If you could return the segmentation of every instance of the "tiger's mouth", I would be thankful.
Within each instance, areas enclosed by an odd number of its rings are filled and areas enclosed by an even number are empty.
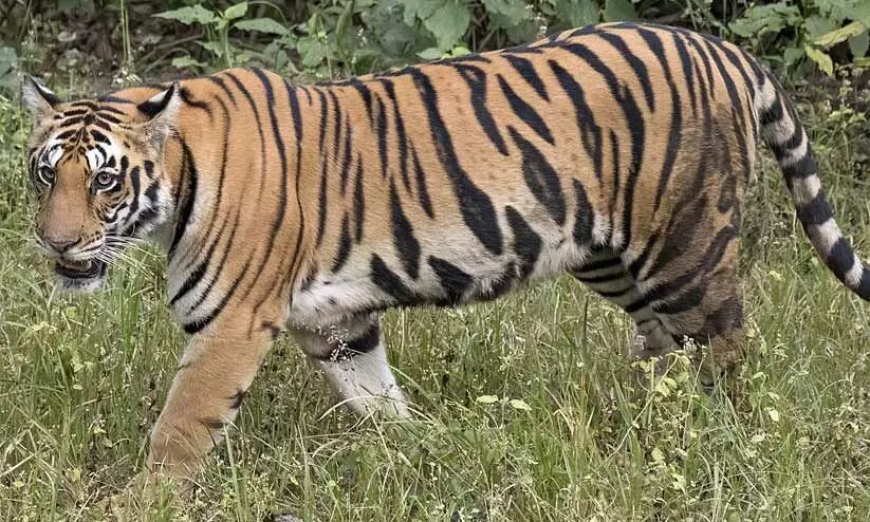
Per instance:
[[[64,285],[72,289],[79,289],[89,287],[100,282],[105,278],[107,270],[107,263],[103,261],[96,259],[77,261],[65,259],[57,259],[55,266],[55,272],[60,278]]]

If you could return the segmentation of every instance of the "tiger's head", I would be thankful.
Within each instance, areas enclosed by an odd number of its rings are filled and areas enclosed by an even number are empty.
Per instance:
[[[163,152],[167,137],[172,133],[172,121],[179,104],[179,89],[176,84],[154,95],[154,89],[132,89],[100,98],[66,102],[28,76],[22,87],[22,103],[32,115],[34,125],[28,149],[28,165],[37,206],[35,224],[36,242],[42,252],[55,260],[55,271],[62,287],[74,290],[92,290],[103,285],[108,266],[124,246],[146,236],[171,216],[172,194],[164,172]]]

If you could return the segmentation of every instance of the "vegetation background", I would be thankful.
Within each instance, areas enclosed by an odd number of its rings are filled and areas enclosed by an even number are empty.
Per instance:
[[[541,284],[497,302],[451,310],[392,311],[384,322],[392,361],[419,413],[416,422],[394,425],[356,419],[335,408],[330,389],[287,339],[277,343],[227,443],[214,453],[194,502],[177,502],[169,491],[137,517],[150,520],[260,520],[269,513],[288,510],[305,520],[608,521],[869,520],[870,512],[870,309],[838,284],[814,256],[797,223],[778,171],[766,155],[752,181],[746,204],[743,259],[750,354],[742,371],[723,390],[700,392],[680,355],[665,378],[657,379],[624,359],[632,339],[629,319],[569,279]],[[279,71],[298,83],[382,70],[413,62],[518,44],[561,29],[606,20],[643,19],[711,32],[741,44],[778,72],[794,94],[818,152],[823,178],[843,228],[870,257],[870,92],[868,88],[869,0],[803,0],[747,3],[741,0],[289,0],[230,2],[115,0],[1,0],[0,5],[0,522],[90,520],[89,505],[122,487],[144,461],[147,431],[157,416],[184,340],[166,309],[163,259],[154,250],[139,251],[114,271],[108,291],[84,298],[57,293],[48,266],[31,245],[31,209],[23,149],[29,126],[16,101],[21,72],[37,74],[65,96],[77,96],[147,80],[197,74],[235,65],[258,65]]]

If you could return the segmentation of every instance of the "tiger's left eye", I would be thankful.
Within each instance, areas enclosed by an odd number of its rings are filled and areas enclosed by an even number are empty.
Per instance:
[[[108,188],[113,185],[115,181],[115,177],[111,173],[103,171],[103,172],[98,173],[94,179],[94,184],[95,188],[100,189],[104,189]]]
[[[38,167],[37,174],[39,179],[46,185],[53,185],[56,175],[54,169],[46,165]]]

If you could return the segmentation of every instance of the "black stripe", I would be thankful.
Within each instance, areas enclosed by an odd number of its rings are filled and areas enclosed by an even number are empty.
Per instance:
[[[171,259],[178,244],[185,232],[192,213],[194,208],[198,183],[198,173],[194,158],[191,151],[186,142],[182,141],[183,155],[183,175],[184,189],[180,194],[181,198],[179,216],[176,222],[175,230],[168,254]],[[122,171],[124,168],[126,157],[121,159]],[[131,205],[131,215],[133,212]]]
[[[97,119],[92,122],[92,124],[105,130],[109,132],[113,132],[113,131],[110,125],[106,123],[101,120]]]
[[[537,73],[533,64],[530,60],[522,57],[509,54],[502,55],[524,80],[532,86],[538,94],[546,101],[550,101],[546,88],[541,78]]]
[[[434,218],[435,216],[428,190],[424,171],[421,165],[415,148],[412,145],[411,152],[417,186],[418,198],[423,209],[429,218]]]
[[[666,302],[656,304],[652,309],[658,314],[664,314],[673,315],[683,313],[692,309],[700,305],[705,294],[703,287],[696,286],[691,288],[681,295]]]
[[[211,119],[213,116],[211,108],[206,102],[202,101],[198,101],[193,98],[190,92],[187,88],[183,87],[180,90],[180,96],[183,102],[188,105],[195,108],[205,111],[209,118]]]
[[[610,210],[609,220],[610,228],[609,235],[612,240],[613,228],[615,222],[614,217],[618,202],[618,195],[621,189],[620,184],[620,160],[619,143],[618,138],[613,129],[610,129],[609,134],[611,146],[611,150],[613,165],[612,183],[613,185],[610,199],[609,212]]]
[[[72,117],[76,117],[83,116],[91,111],[88,109],[80,109],[74,110],[65,111],[54,115],[54,119],[63,119]]]
[[[204,317],[185,324],[184,327],[185,333],[194,334],[200,331],[206,327],[221,313],[237,290],[239,285],[249,271],[251,257],[249,257],[241,273],[236,277],[228,290],[223,296],[216,307],[215,307]],[[189,310],[188,314],[203,303],[218,280],[226,259],[225,255],[221,261],[217,272],[197,301]],[[238,222],[238,213],[236,213],[234,225],[225,253],[227,254],[232,244]]]
[[[111,142],[107,136],[101,132],[94,129],[90,129],[90,133],[93,138],[97,142],[105,143],[107,144],[111,144]]]
[[[348,214],[345,214],[342,221],[341,235],[339,241],[339,248],[331,271],[336,274],[344,265],[348,258],[352,247],[352,241],[350,235]]]
[[[821,189],[814,198],[809,202],[796,207],[798,217],[804,226],[817,225],[821,225],[833,218],[832,210],[825,197]]]
[[[355,89],[362,97],[366,110],[370,124],[373,124],[373,116],[372,95],[370,90],[367,85],[366,85],[357,78],[352,78],[346,83]]]
[[[740,128],[736,138],[741,139],[746,134],[747,130],[744,114],[744,108],[735,84],[731,76],[726,69],[719,55],[709,42],[705,40],[705,43],[725,85],[731,104],[732,110],[732,114],[736,113],[739,120]],[[747,165],[748,163],[745,159],[742,164]]]
[[[98,113],[107,112],[121,116],[127,116],[127,113],[114,107],[110,106],[104,106],[100,105],[97,110],[97,116],[102,117],[106,116]],[[133,104],[133,102],[128,100],[124,100],[116,97],[116,100],[122,100],[123,103],[128,104]],[[99,101],[103,102],[107,100],[100,99]]]
[[[318,148],[322,159],[325,142],[326,131],[328,115],[328,106],[326,97],[320,89],[315,89],[315,93],[317,94],[320,107],[319,129]]]
[[[462,168],[453,146],[452,140],[439,112],[437,94],[428,76],[413,68],[410,72],[426,108],[430,126],[438,157],[452,183],[465,224],[491,254],[500,255],[502,251],[502,237],[493,205],[487,194],[475,186],[467,174]]]
[[[333,145],[333,161],[338,162],[340,153],[342,122],[342,112],[341,107],[335,93],[331,90],[327,90],[327,94],[332,101],[334,108],[334,117],[333,134],[334,138]]]
[[[593,239],[592,235],[594,223],[594,212],[590,203],[585,189],[579,180],[574,179],[573,182],[576,203],[575,218],[573,233],[574,240],[577,245],[584,245],[591,244]]]
[[[654,93],[647,68],[643,61],[633,54],[629,47],[622,38],[615,34],[604,32],[596,32],[596,35],[608,42],[628,63],[634,72],[643,90],[644,95],[651,112],[655,112],[655,98]]]
[[[328,197],[328,179],[329,163],[324,153],[325,135],[327,125],[328,111],[328,102],[326,97],[320,89],[315,90],[318,96],[321,109],[320,116],[319,149],[320,153],[318,156],[321,163],[320,188],[318,200],[318,226],[316,240],[316,247],[321,246],[325,231]]]
[[[139,199],[141,187],[140,181],[140,168],[137,166],[130,169],[128,177],[131,184],[131,189],[133,196],[130,206],[130,216],[135,216],[135,215],[139,208]],[[119,175],[123,177],[123,174]]]
[[[772,105],[768,108],[761,111],[759,115],[759,122],[763,127],[766,126],[777,123],[782,120],[784,114],[779,93],[776,93],[775,99]]]
[[[463,296],[473,281],[472,277],[464,271],[455,265],[443,259],[433,256],[429,256],[428,263],[435,273],[439,280],[440,284],[446,295],[447,304],[457,304],[462,301]]]
[[[621,280],[628,274],[623,270],[618,272],[610,273],[603,275],[588,277],[579,276],[579,272],[574,271],[572,273],[577,280],[590,285],[595,284],[606,283]]]
[[[549,64],[560,85],[574,105],[577,122],[584,148],[593,161],[596,176],[600,181],[603,175],[602,168],[602,128],[596,124],[594,112],[586,102],[584,93],[580,85],[571,75],[554,60],[549,60]]]
[[[679,56],[682,68],[681,78],[685,79],[691,102],[693,115],[697,117],[697,103],[692,63],[682,37],[675,33],[672,35],[674,44]]]
[[[303,259],[303,253],[301,246],[305,237],[306,225],[301,198],[295,198],[297,208],[298,224],[296,241],[292,251],[292,256],[289,270],[285,270],[277,289],[279,293],[299,275],[299,268]],[[303,127],[301,110],[293,87],[285,79],[284,84],[287,91],[288,99],[293,119],[296,138],[296,167],[294,189],[294,194],[300,194],[301,190],[300,184],[302,176],[302,147]],[[260,301],[255,305],[255,313],[267,300],[270,294],[264,294]],[[303,90],[307,95],[307,91],[303,86]]]
[[[280,181],[276,214],[272,221],[266,247],[265,255],[255,271],[253,279],[242,297],[244,299],[254,287],[261,276],[272,255],[276,237],[283,224],[286,211],[287,191],[287,161],[284,141],[281,137],[279,123],[275,109],[275,100],[274,91],[271,83],[263,71],[259,69],[250,69],[260,79],[266,95],[266,103],[275,144],[278,153],[280,164],[279,176]],[[298,111],[298,102],[292,89],[288,84],[287,89],[292,113],[294,118],[294,129],[296,133],[296,149],[300,149],[301,127]]]
[[[404,213],[395,185],[392,179],[390,181],[390,198],[391,216],[393,236],[393,242],[399,257],[407,274],[413,279],[417,279],[419,275],[419,266],[421,251],[420,245],[413,233],[413,226]]]
[[[515,115],[528,125],[540,136],[551,145],[556,144],[549,128],[539,114],[514,91],[500,73],[497,78],[500,87],[504,95],[507,99]]]
[[[715,83],[713,76],[712,68],[707,54],[699,43],[695,39],[693,34],[684,33],[687,43],[694,48],[698,57],[701,61],[704,67],[706,74],[707,84],[709,87],[709,94],[711,99],[715,100],[715,91],[714,87]],[[701,101],[705,101],[705,98],[702,93]],[[699,82],[703,81],[701,76],[699,73]]]
[[[566,217],[566,209],[559,178],[555,170],[547,161],[543,154],[531,143],[523,138],[513,127],[509,125],[508,130],[513,140],[522,154],[523,160],[522,167],[525,181],[530,190],[537,200],[546,207],[552,219],[559,225],[564,225]]]
[[[209,265],[213,258],[214,253],[229,220],[225,218],[216,236],[207,249],[206,255],[202,257],[199,264],[188,276],[177,292],[170,299],[169,303],[172,305],[187,294],[201,281],[205,274]]]
[[[611,268],[622,265],[622,261],[618,256],[602,259],[584,265],[573,271],[576,273],[580,273],[591,272],[608,268]]]
[[[217,192],[213,206],[214,212],[216,213],[220,212],[226,174],[226,169],[228,161],[228,155],[230,127],[229,121],[230,117],[228,108],[225,102],[219,97],[214,97],[222,111],[224,122],[222,136],[222,154],[221,167],[217,182]],[[208,225],[206,231],[202,236],[205,241],[209,241],[212,233],[216,225],[217,215],[213,213],[213,218],[208,220]],[[196,258],[196,251],[193,256],[189,261],[185,269],[189,271]],[[145,163],[146,173],[148,172],[148,162]]]
[[[352,134],[350,124],[350,116],[345,121],[345,136],[344,155],[341,166],[340,187],[340,191],[341,195],[345,195],[347,183],[350,174],[352,159],[352,154],[353,150],[352,145]]]
[[[97,101],[105,103],[131,104],[135,103],[129,100],[112,95],[102,95]],[[100,110],[107,110],[109,109],[101,106]],[[122,112],[117,110],[117,109],[113,109],[120,113]]]
[[[361,242],[363,237],[365,214],[365,199],[363,179],[364,172],[362,155],[359,155],[357,163],[355,187],[353,199],[355,223],[355,235],[357,243]]]
[[[96,117],[100,119],[110,123],[117,124],[121,123],[122,120],[114,116],[107,114],[95,113]]]
[[[478,122],[491,142],[495,145],[497,149],[501,154],[506,156],[509,154],[504,140],[500,133],[487,104],[486,77],[485,73],[477,67],[469,66],[457,67],[458,71],[467,84],[471,92],[471,100],[473,109]]]
[[[853,267],[855,263],[855,256],[849,243],[844,237],[840,237],[833,246],[825,259],[826,264],[830,269],[839,279],[845,283],[845,276]]]
[[[409,304],[414,302],[414,294],[401,279],[398,275],[391,271],[384,261],[375,253],[371,259],[371,280],[379,289],[390,296],[399,304]]]
[[[815,174],[817,171],[817,167],[809,142],[807,145],[807,154],[795,163],[781,168],[789,188],[789,190],[793,190],[793,184],[795,179],[803,179]]]
[[[375,94],[374,100],[377,114],[376,118],[375,131],[377,135],[377,144],[381,170],[382,178],[386,178],[389,168],[389,158],[387,144],[389,130],[387,124],[386,108],[379,95]]]
[[[234,93],[230,90],[226,84],[223,79],[218,76],[207,76],[206,79],[216,85],[226,94],[235,109],[237,106],[237,104]],[[217,98],[219,101],[221,100]]]
[[[666,56],[663,43],[655,32],[640,29],[640,34],[658,60],[664,72],[671,96],[671,123],[668,129],[668,138],[665,157],[659,179],[654,207],[654,213],[659,209],[672,172],[681,143],[682,129],[682,101]]]
[[[320,159],[321,163],[320,190],[318,200],[318,226],[316,240],[316,247],[320,246],[324,237],[326,226],[328,191],[328,178],[329,164],[327,160],[321,155]]]
[[[521,276],[524,280],[533,272],[535,264],[540,254],[542,246],[542,241],[540,237],[528,224],[521,214],[512,207],[508,205],[505,210],[507,219],[513,233],[514,239],[513,247],[521,262]]]
[[[218,263],[214,274],[195,302],[187,311],[185,315],[190,314],[202,304],[210,294],[215,285],[219,282],[222,274],[226,265],[226,261],[230,254],[234,245],[234,241],[239,222],[241,207],[237,207],[232,221],[232,225],[226,246],[222,249],[223,253]],[[241,276],[235,280],[240,281],[241,277],[247,272],[250,262],[250,255]]]
[[[403,118],[399,108],[393,83],[388,80],[384,79],[380,82],[384,85],[388,96],[393,105],[393,114],[395,122],[398,148],[399,155],[400,171],[403,183],[406,189],[410,191],[410,180],[408,172],[408,146],[406,132]]]
[[[630,245],[632,229],[631,219],[634,208],[634,193],[642,164],[645,139],[645,123],[642,115],[629,89],[625,86],[619,100],[625,114],[631,138],[631,162],[625,188],[625,200],[623,210],[623,240],[626,247]]]

